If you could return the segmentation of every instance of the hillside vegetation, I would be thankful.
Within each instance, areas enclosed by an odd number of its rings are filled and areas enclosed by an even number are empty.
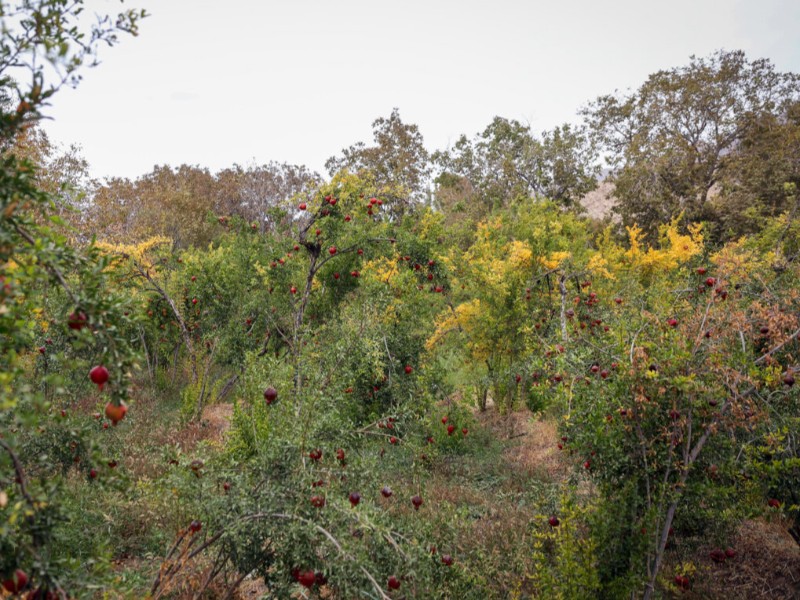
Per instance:
[[[38,124],[48,103],[93,59],[97,45],[134,31],[142,14],[133,10],[85,29],[73,5],[51,0],[24,9],[1,45],[0,295],[0,598],[307,598],[448,599],[795,598],[800,591],[800,303],[800,78],[738,52],[723,52],[653,76],[628,96],[602,96],[583,109],[584,122],[537,134],[518,122],[497,117],[484,131],[431,154],[417,127],[403,122],[397,110],[374,122],[374,145],[354,144],[328,161],[328,175],[277,162],[212,172],[197,166],[160,167],[134,180],[91,181],[80,153],[53,146]],[[581,199],[596,188],[603,155],[617,202],[606,216],[582,213]]]

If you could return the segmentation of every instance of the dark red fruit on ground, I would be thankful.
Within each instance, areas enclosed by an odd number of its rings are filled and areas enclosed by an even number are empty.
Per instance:
[[[298,582],[303,586],[310,589],[315,583],[316,579],[316,575],[314,571],[308,570],[299,573],[298,578]]]
[[[13,594],[17,593],[24,589],[28,582],[28,575],[21,569],[16,569],[12,575],[3,581],[2,585],[5,590]]]
[[[715,562],[720,563],[724,563],[727,557],[724,551],[720,549],[713,549],[709,554],[710,558]]]
[[[83,329],[86,325],[88,320],[86,314],[80,311],[71,313],[68,317],[68,328],[75,330],[79,330]]]

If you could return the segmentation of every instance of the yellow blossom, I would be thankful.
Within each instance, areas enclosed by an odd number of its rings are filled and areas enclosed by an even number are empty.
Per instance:
[[[539,261],[546,269],[551,270],[555,269],[561,265],[565,261],[571,258],[571,252],[559,251],[557,252],[552,252],[546,257],[540,257]]]

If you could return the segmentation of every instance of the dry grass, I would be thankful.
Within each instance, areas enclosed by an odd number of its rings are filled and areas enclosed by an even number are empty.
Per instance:
[[[527,584],[525,576],[532,569],[531,554],[527,551],[531,546],[531,522],[535,509],[514,502],[515,494],[497,495],[463,485],[455,485],[446,473],[436,472],[425,487],[425,498],[430,508],[447,506],[468,508],[471,518],[460,520],[459,534],[453,545],[439,548],[439,552],[452,554],[459,560],[468,560],[468,564],[488,577],[487,584],[491,589],[493,598],[511,597],[515,591],[524,590]],[[404,506],[400,511],[408,513],[413,510]]]
[[[736,557],[719,564],[712,561],[708,553],[714,548],[706,547],[699,549],[694,561],[698,568],[695,584],[691,592],[680,595],[688,600],[715,598],[724,598],[728,600],[800,600],[800,549],[785,529],[787,524],[777,519],[770,522],[763,520],[750,520],[742,522],[731,545],[736,551]]]
[[[529,410],[521,410],[502,415],[497,410],[490,409],[476,415],[481,426],[489,430],[495,438],[503,440],[513,440],[517,443],[510,444],[504,451],[504,456],[510,466],[527,474],[555,481],[565,478],[569,469],[562,452],[557,449],[558,437],[556,426],[553,422],[535,419]]]
[[[221,445],[228,430],[233,412],[232,404],[221,403],[205,406],[200,420],[193,420],[180,424],[175,414],[176,409],[165,410],[162,399],[145,393],[139,388],[134,388],[132,396],[137,400],[131,403],[126,419],[120,423],[117,433],[123,437],[126,449],[124,464],[129,473],[135,477],[156,477],[165,465],[156,465],[153,460],[165,447],[174,447],[185,453],[189,453],[195,449],[200,442],[207,441]],[[103,415],[105,403],[109,400],[103,395],[89,394],[67,407],[69,412],[76,415],[83,415],[91,419],[95,415]]]
[[[241,585],[237,591],[236,596],[237,600],[252,600],[260,598],[268,593],[269,589],[261,578],[255,579],[245,580]]]
[[[486,411],[475,415],[480,427],[503,444],[499,461],[483,464],[448,458],[437,465],[422,493],[426,503],[422,512],[433,506],[469,507],[474,518],[465,521],[463,533],[458,536],[457,547],[439,549],[460,556],[480,557],[481,569],[492,576],[491,585],[498,597],[510,597],[516,590],[525,595],[531,593],[525,577],[532,567],[529,557],[531,523],[537,508],[517,502],[530,479],[558,484],[566,479],[570,470],[568,457],[557,449],[558,437],[556,426],[552,421],[538,420],[526,409],[502,415],[492,406]],[[786,531],[785,524],[776,521],[744,521],[732,542],[737,552],[737,557],[719,566],[709,558],[710,547],[699,550],[693,561],[698,569],[692,590],[678,595],[688,600],[715,598],[730,600],[800,600],[800,549]],[[219,404],[206,407],[200,420],[177,428],[160,424],[158,408],[144,403],[137,408],[141,422],[136,424],[135,436],[150,434],[150,443],[176,445],[187,453],[202,441],[222,443],[229,427],[233,409],[230,404]],[[268,592],[261,578],[244,581],[235,596],[241,600],[259,598]],[[497,477],[498,485],[490,490],[471,484],[470,478],[479,474],[475,469],[489,469],[485,475]],[[414,511],[409,503],[394,503],[390,510],[407,515]],[[97,399],[88,399],[81,407],[87,414],[96,410]],[[664,568],[665,578],[675,568],[668,563]]]
[[[216,404],[205,407],[200,419],[186,422],[179,426],[169,420],[165,420],[160,412],[152,407],[138,405],[139,417],[130,436],[140,440],[132,442],[134,448],[176,448],[185,454],[191,453],[201,442],[210,442],[221,445],[225,434],[229,429],[233,408],[231,404]],[[155,476],[165,465],[154,465],[152,453],[148,452],[129,454],[126,460],[128,469],[138,476]]]
[[[551,422],[536,420],[530,411],[522,410],[503,415],[491,404],[486,411],[475,415],[480,427],[504,445],[497,458],[491,451],[474,464],[462,456],[446,459],[436,467],[426,487],[425,493],[432,506],[468,506],[473,518],[463,522],[464,530],[458,537],[457,548],[441,549],[462,556],[480,557],[478,564],[483,573],[489,574],[493,597],[511,597],[520,592],[524,597],[532,592],[526,576],[532,570],[531,535],[533,520],[539,510],[532,503],[530,480],[557,482],[566,477],[568,466],[557,448],[557,430]],[[488,490],[485,484],[473,487],[471,480],[482,475],[494,481]]]
[[[199,420],[191,420],[179,429],[169,429],[163,428],[159,429],[156,438],[161,445],[178,445],[183,452],[191,452],[201,441],[208,441],[219,444],[223,442],[224,436],[230,426],[230,420],[233,414],[233,404],[220,403],[211,405],[205,407]]]
[[[153,436],[160,445],[178,445],[183,452],[191,452],[201,441],[209,441],[217,443],[222,443],[224,436],[230,426],[230,419],[233,413],[233,408],[231,404],[220,403],[211,405],[205,407],[199,420],[188,421],[180,429],[159,427]]]

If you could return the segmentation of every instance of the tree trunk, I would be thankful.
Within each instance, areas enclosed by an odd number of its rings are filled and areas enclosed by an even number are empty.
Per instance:
[[[562,339],[563,343],[567,343],[568,341],[567,322],[566,317],[566,307],[567,289],[565,284],[566,278],[566,274],[561,274],[559,278],[559,285],[561,301],[560,314],[560,320],[562,335]]]
[[[483,385],[479,385],[478,390],[478,405],[480,412],[485,412],[487,408],[488,392],[488,387]]]

